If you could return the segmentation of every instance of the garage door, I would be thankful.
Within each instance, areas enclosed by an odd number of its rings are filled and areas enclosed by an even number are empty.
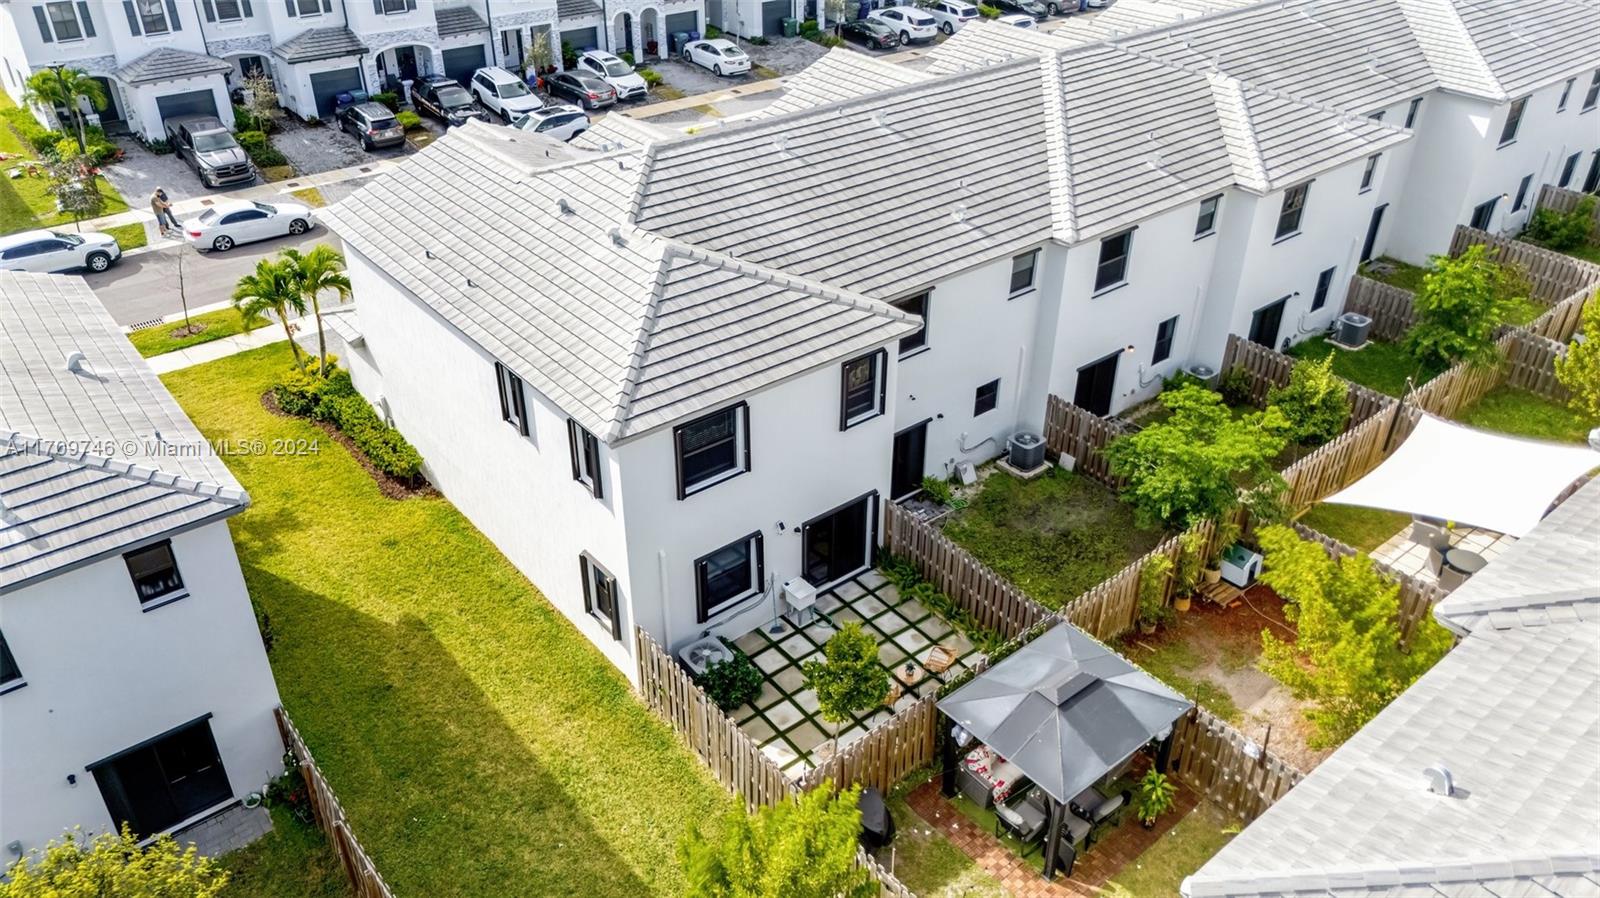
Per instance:
[[[164,123],[165,119],[193,115],[205,115],[218,116],[218,111],[213,92],[209,90],[201,90],[168,95],[157,98],[158,111]]]
[[[763,37],[779,37],[783,35],[783,29],[782,20],[792,14],[793,6],[790,0],[766,0],[762,6]]]
[[[310,83],[319,118],[330,119],[336,104],[336,97],[340,92],[363,90],[363,83],[359,69],[351,68],[310,75]]]
[[[588,49],[597,49],[599,45],[598,28],[588,28],[561,32],[561,40],[581,52]]]
[[[686,33],[704,30],[699,27],[697,12],[690,12],[668,14],[665,18],[666,31],[668,35],[679,33]]]
[[[446,76],[465,86],[475,71],[487,65],[483,45],[451,49],[443,51],[443,63]]]

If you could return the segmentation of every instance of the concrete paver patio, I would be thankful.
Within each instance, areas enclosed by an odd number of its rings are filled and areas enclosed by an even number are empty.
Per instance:
[[[858,621],[879,646],[879,661],[892,674],[904,675],[909,663],[914,684],[896,701],[893,709],[883,706],[855,716],[851,722],[839,725],[839,747],[844,747],[865,735],[867,731],[972,666],[978,651],[971,641],[919,602],[900,596],[898,589],[875,570],[854,577],[818,597],[816,619],[800,629],[784,618],[780,632],[770,634],[766,625],[734,641],[768,678],[756,702],[738,707],[732,714],[746,734],[755,740],[763,752],[793,778],[802,775],[827,754],[834,726],[820,717],[815,691],[804,688],[800,662],[822,658],[822,647],[841,624]],[[953,651],[958,658],[944,673],[929,673],[926,666],[935,645]]]

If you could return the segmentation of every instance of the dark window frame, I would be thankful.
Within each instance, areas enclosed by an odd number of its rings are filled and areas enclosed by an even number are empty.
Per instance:
[[[974,406],[973,417],[977,417],[997,408],[1001,381],[1000,377],[976,387],[974,398]]]
[[[1520,181],[1518,190],[1515,197],[1511,211],[1513,213],[1521,211],[1527,204],[1528,195],[1530,191],[1531,183],[1534,176],[1531,172]]]
[[[764,551],[764,534],[759,530],[730,542],[695,559],[694,566],[696,593],[697,623],[704,623],[762,592],[765,582]],[[707,591],[710,559],[721,552],[740,545],[746,546],[750,553],[748,563],[752,568],[751,589],[722,599],[714,605],[709,605]]]
[[[199,717],[89,764],[84,767],[94,778],[113,820],[133,824],[136,835],[142,837],[153,835],[156,827],[145,827],[157,821],[131,819],[133,814],[119,815],[119,811],[134,811],[133,802],[127,791],[120,763],[138,754],[152,753],[154,762],[161,771],[169,801],[176,806],[179,796],[173,793],[179,779],[187,781],[190,789],[203,785],[197,778],[204,776],[217,791],[216,803],[183,810],[175,820],[160,822],[169,827],[193,816],[236,800],[227,774],[226,765],[210,723],[214,716],[209,711]],[[190,762],[197,757],[211,759],[205,766],[187,770],[175,778],[170,761]],[[173,745],[179,739],[188,743]]]
[[[1150,364],[1154,365],[1167,361],[1171,356],[1171,350],[1175,339],[1176,329],[1180,316],[1175,315],[1159,323],[1157,329]]]
[[[673,435],[677,496],[680,501],[751,470],[751,450],[749,406],[745,401],[721,408],[676,426]],[[734,415],[732,440],[734,448],[735,465],[703,476],[692,484],[685,481],[685,456],[684,433],[696,425],[730,414]],[[698,447],[695,452],[704,451],[706,447]]]
[[[1559,97],[1556,112],[1563,112],[1568,107],[1571,92],[1577,81],[1577,77],[1575,76],[1565,81],[1562,92]]]
[[[43,5],[45,15],[49,22],[51,32],[57,42],[76,42],[94,36],[92,25],[86,28],[85,23],[88,11],[86,4],[72,0],[50,0]],[[70,36],[63,36],[61,27],[68,24],[76,33]],[[65,19],[57,14],[63,7],[69,15],[70,19]]]
[[[1127,284],[1132,243],[1137,226],[1101,238],[1096,264],[1093,294],[1098,295]],[[1120,241],[1120,254],[1108,257],[1107,252],[1115,245],[1113,241]]]
[[[1331,291],[1331,285],[1337,270],[1337,266],[1326,269],[1319,273],[1310,308],[1311,311],[1316,311],[1324,307]]]
[[[1600,103],[1600,69],[1596,69],[1586,90],[1585,99],[1580,112],[1586,113],[1595,109]]]
[[[0,631],[0,695],[28,685],[2,631]]]
[[[1576,171],[1577,166],[1581,160],[1582,152],[1580,151],[1569,156],[1566,160],[1563,166],[1561,175],[1558,181],[1557,187],[1566,188],[1570,183]]]
[[[1216,230],[1216,221],[1220,208],[1222,193],[1201,200],[1196,221],[1195,240],[1215,234]],[[1207,204],[1211,206],[1208,213]]]
[[[604,498],[603,481],[603,470],[600,457],[600,443],[593,434],[569,416],[567,420],[569,440],[569,448],[573,480],[582,484],[597,499]]]
[[[530,436],[531,429],[526,410],[525,385],[522,379],[502,363],[496,361],[494,365],[501,412],[503,422],[511,424],[522,436]]]
[[[1412,128],[1420,111],[1424,97],[1415,97],[1410,102],[1407,113],[1404,126],[1408,129]]]
[[[1010,278],[1008,284],[1009,291],[1008,298],[1014,298],[1025,294],[1035,289],[1036,284],[1039,249],[1035,249],[1012,257],[1011,264]],[[1017,281],[1018,274],[1024,269],[1019,268],[1018,262],[1027,259],[1025,267],[1027,275],[1026,282],[1020,285]]]
[[[840,411],[839,430],[845,431],[884,415],[886,407],[887,368],[887,350],[879,349],[843,362],[840,367]],[[853,417],[850,413],[850,399],[852,391],[848,380],[851,367],[864,361],[871,365],[873,393],[873,404],[870,411],[859,412]]]
[[[189,592],[182,576],[170,538],[145,545],[127,552],[122,556],[129,573],[131,582],[143,611],[150,611],[187,597]],[[140,576],[134,565],[144,557],[164,551],[168,562],[167,569]],[[170,570],[171,581],[158,591],[147,595],[141,581],[165,576]]]
[[[1476,205],[1469,220],[1469,226],[1475,229],[1487,231],[1489,227],[1493,222],[1493,216],[1497,208],[1499,198],[1498,196]],[[1480,212],[1482,212],[1482,221],[1480,226]]]
[[[1372,189],[1373,182],[1375,178],[1377,167],[1382,154],[1378,153],[1370,155],[1367,159],[1362,175],[1359,192],[1363,193],[1368,192]]]
[[[1287,240],[1301,233],[1301,226],[1312,180],[1286,188],[1275,229],[1274,243]]]
[[[579,558],[582,579],[585,613],[609,629],[614,640],[622,641],[620,601],[615,577],[601,565],[587,552],[581,552]]]
[[[898,356],[903,359],[930,349],[927,336],[928,311],[930,304],[932,290],[931,288],[889,303],[892,307],[919,316],[923,323],[918,331],[900,338],[898,345]],[[907,308],[916,304],[918,308]]]
[[[1500,134],[1498,146],[1505,147],[1515,142],[1520,130],[1520,123],[1523,117],[1529,98],[1525,96],[1512,101]]]

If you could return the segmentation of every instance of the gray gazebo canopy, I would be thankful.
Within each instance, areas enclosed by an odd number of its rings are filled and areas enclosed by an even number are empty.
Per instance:
[[[1006,758],[1059,803],[1067,803],[1148,742],[1165,733],[1194,705],[1069,623],[1058,624],[938,702],[938,708],[968,732]]]

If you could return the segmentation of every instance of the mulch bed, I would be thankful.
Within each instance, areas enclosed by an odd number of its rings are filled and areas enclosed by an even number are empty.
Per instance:
[[[419,474],[417,486],[393,476],[378,469],[352,439],[328,422],[292,415],[280,407],[273,392],[270,388],[261,395],[261,404],[265,410],[278,417],[304,420],[317,426],[350,452],[352,456],[374,480],[385,497],[397,500],[440,496],[439,491]]]

